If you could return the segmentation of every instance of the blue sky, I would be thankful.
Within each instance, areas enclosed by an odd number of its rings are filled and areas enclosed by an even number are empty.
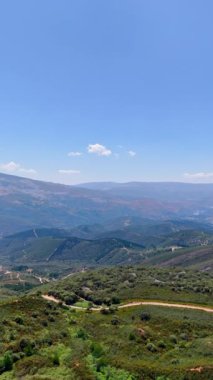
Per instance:
[[[32,178],[72,184],[90,181],[176,181],[213,182],[213,25],[212,20],[213,4],[211,0],[118,0],[65,0],[61,1],[49,0],[11,0],[0,3],[0,171]]]

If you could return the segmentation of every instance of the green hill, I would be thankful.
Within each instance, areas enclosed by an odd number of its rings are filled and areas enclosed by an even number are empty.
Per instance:
[[[108,239],[87,240],[74,237],[64,237],[70,233],[62,230],[57,230],[47,229],[45,230],[33,230],[7,237],[0,240],[0,257],[2,262],[6,264],[15,264],[19,263],[24,264],[31,264],[40,262],[44,262],[47,264],[53,262],[70,262],[74,264],[86,265],[123,264],[130,262],[140,262],[143,256],[144,247],[140,245],[119,239],[114,238]]]
[[[124,308],[117,308],[123,303],[127,303],[137,299],[185,303],[201,305],[213,305],[213,278],[211,273],[201,273],[190,270],[147,268],[139,266],[108,268],[78,273],[66,279],[44,285],[30,293],[0,303],[0,378],[4,380],[22,379],[27,380],[124,380],[210,380],[213,374],[212,357],[213,347],[213,313],[182,308],[143,305]],[[48,293],[67,304],[53,302],[43,299],[42,294]],[[103,310],[90,311],[91,304],[98,306],[104,304]],[[85,309],[71,309],[72,304],[83,305]]]
[[[81,298],[91,301],[95,304],[99,305],[102,303],[111,304],[116,303],[118,299],[122,302],[134,299],[142,299],[187,302],[192,302],[213,305],[213,277],[212,272],[207,272],[203,273],[192,270],[182,270],[179,268],[161,268],[138,266],[128,266],[122,267],[118,266],[113,268],[105,268],[94,270],[89,270],[84,273],[77,273],[72,276],[58,282],[45,285],[44,290],[64,301],[69,294],[74,294]]]
[[[0,239],[0,256],[1,264],[5,266],[11,266],[23,265],[35,268],[37,272],[47,274],[53,271],[57,277],[60,273],[67,273],[67,269],[70,268],[70,272],[78,268],[87,267],[139,264],[144,262],[144,265],[174,266],[191,267],[204,270],[211,270],[213,266],[212,244],[213,236],[210,232],[190,229],[194,224],[175,222],[163,222],[154,226],[150,221],[144,226],[137,226],[127,227],[120,231],[113,231],[106,233],[107,237],[103,237],[88,239],[73,236],[71,234],[84,231],[90,236],[91,227],[87,228],[82,226],[73,230],[53,229],[34,229],[26,231]],[[135,243],[138,239],[141,243]]]

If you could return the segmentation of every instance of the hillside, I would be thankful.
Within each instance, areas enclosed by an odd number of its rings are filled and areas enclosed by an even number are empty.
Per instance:
[[[44,285],[39,288],[3,302],[0,308],[0,379],[7,380],[23,379],[28,380],[142,380],[209,380],[213,373],[212,361],[213,335],[212,322],[213,312],[212,303],[213,281],[212,274],[186,270],[146,268],[139,266],[130,266],[124,268],[104,269],[79,273],[66,279]],[[132,303],[135,300],[148,300],[147,304]],[[156,300],[155,305],[150,300]]]
[[[124,265],[144,263],[144,265],[173,266],[192,267],[203,270],[211,270],[213,267],[213,260],[212,249],[213,235],[211,229],[208,225],[199,225],[194,222],[181,222],[169,221],[156,223],[148,221],[141,225],[128,225],[119,230],[104,232],[99,232],[110,228],[102,225],[88,226],[80,226],[70,230],[56,229],[52,228],[46,229],[34,229],[25,231],[0,239],[0,264],[12,268],[22,265],[25,267],[32,268],[41,275],[49,276],[50,272],[54,272],[56,277],[85,267]],[[193,230],[195,226],[202,230]],[[83,235],[89,238],[78,237]],[[118,220],[114,225],[118,226]]]
[[[179,268],[159,268],[139,266],[130,266],[98,269],[94,270],[89,270],[83,273],[77,273],[70,277],[59,281],[55,284],[51,283],[42,287],[43,291],[58,298],[60,300],[66,301],[67,296],[69,300],[68,303],[75,303],[76,299],[85,299],[97,305],[103,304],[108,305],[120,303],[131,300],[155,300],[198,303],[202,304],[213,305],[213,277],[212,272],[208,272],[204,273],[189,269],[183,270]],[[72,296],[75,295],[72,302]]]
[[[170,245],[187,246],[195,246],[207,242],[209,243],[213,241],[213,226],[209,224],[200,223],[192,221],[176,220],[167,220],[163,221],[149,220],[139,220],[135,223],[131,218],[121,218],[118,220],[111,221],[111,225],[104,226],[105,230],[101,235],[100,231],[96,236],[108,238],[115,237],[128,240],[136,243],[145,245],[146,247],[155,246],[161,246],[165,247]],[[78,233],[76,229],[76,234]]]
[[[193,268],[198,270],[209,271],[213,271],[213,246],[211,245],[209,246],[197,247],[175,250],[172,254],[169,252],[161,251],[144,261],[144,265],[153,265],[171,267]]]
[[[212,362],[212,315],[201,311],[189,310],[167,309],[155,306],[139,306],[128,309],[115,310],[108,313],[75,311],[52,302],[47,302],[38,295],[19,298],[18,302],[8,302],[1,305],[0,312],[1,337],[0,358],[0,377],[5,380],[23,379],[28,380],[86,380],[162,380],[207,380],[211,378],[213,373]]]
[[[69,237],[69,232],[63,230],[47,229],[35,230],[35,229],[13,235],[0,240],[0,258],[2,263],[7,264],[26,264],[31,265],[35,263],[43,262],[47,266],[53,262],[66,262],[81,265],[110,265],[125,264],[129,262],[140,262],[143,255],[144,247],[134,243],[115,238],[90,240],[83,239],[75,237]]]
[[[32,228],[47,227],[65,228],[84,223],[94,223],[101,218],[102,212],[108,203],[107,196],[103,198],[98,192],[81,189],[63,185],[31,180],[29,179],[2,174],[0,174],[0,227],[0,235],[4,235]],[[108,205],[108,211],[110,216],[110,205]]]

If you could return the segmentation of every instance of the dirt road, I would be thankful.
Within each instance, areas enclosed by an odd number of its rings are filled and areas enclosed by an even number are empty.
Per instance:
[[[173,308],[189,309],[207,312],[209,313],[213,313],[213,308],[201,306],[186,304],[180,304],[168,303],[160,301],[140,301],[136,302],[132,302],[118,306],[118,309],[128,308],[138,306],[148,305],[149,306],[159,306]],[[55,298],[56,297],[46,295],[42,295],[43,298],[49,301],[52,301],[58,303],[61,301]],[[99,311],[103,309],[105,309],[105,307],[99,307],[95,308],[93,307],[89,310],[95,311]],[[77,306],[72,305],[68,306],[75,309],[84,310],[85,310],[85,308]]]

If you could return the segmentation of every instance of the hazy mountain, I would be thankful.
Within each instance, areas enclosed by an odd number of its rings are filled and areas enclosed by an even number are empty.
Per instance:
[[[110,224],[112,220],[122,217],[131,217],[146,219],[183,219],[202,220],[211,222],[213,219],[213,185],[198,185],[175,183],[159,183],[97,184],[93,184],[82,185],[82,187],[70,186],[39,181],[8,175],[0,174],[0,236],[32,228],[46,227],[61,228],[69,229],[79,225],[106,224]]]
[[[102,182],[95,182],[93,183],[86,183],[78,185],[82,188],[86,189],[103,191],[108,194],[118,195],[127,198],[134,198],[138,199],[145,198],[151,198],[160,201],[196,201],[201,202],[201,200],[205,201],[213,207],[213,184],[198,184],[175,182],[132,182],[124,183]]]
[[[120,223],[112,223],[113,228],[106,230],[97,237],[110,238],[114,237],[131,241],[138,244],[142,244],[147,247],[156,246],[154,247],[161,246],[177,245],[182,246],[199,245],[207,241],[213,241],[213,226],[208,224],[193,222],[195,221],[187,221],[173,220],[163,221],[143,220],[139,223],[132,223],[130,218],[121,218],[124,224]]]

